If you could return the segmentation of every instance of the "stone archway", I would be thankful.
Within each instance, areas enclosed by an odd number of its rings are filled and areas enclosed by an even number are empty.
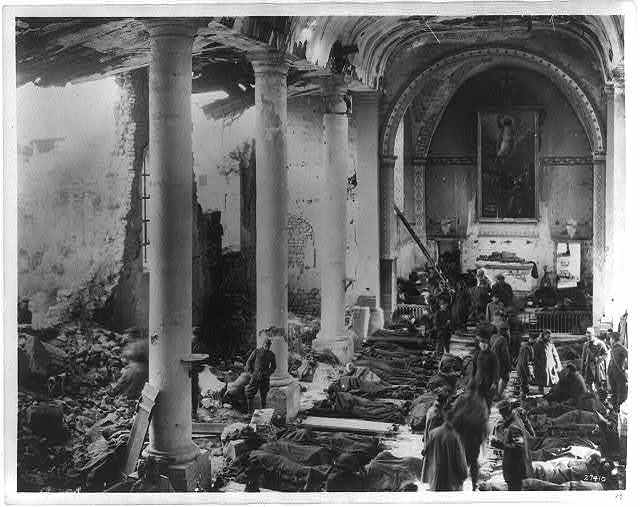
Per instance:
[[[586,133],[593,153],[604,153],[606,144],[602,122],[591,100],[576,81],[568,74],[555,64],[540,56],[521,50],[499,47],[489,47],[463,51],[443,58],[432,64],[414,78],[393,103],[382,126],[380,141],[380,155],[385,158],[393,156],[395,136],[399,125],[409,107],[413,104],[422,120],[416,125],[415,150],[414,157],[419,158],[426,158],[433,135],[446,108],[453,96],[462,84],[473,76],[496,66],[511,66],[530,69],[545,76],[556,85],[572,106]]]
[[[422,162],[416,167],[417,171],[423,170],[434,133],[448,105],[460,86],[473,76],[498,66],[508,66],[527,69],[538,73],[548,78],[568,101],[583,127],[593,155],[593,284],[594,290],[593,313],[595,322],[603,312],[606,256],[605,225],[605,162],[606,142],[603,122],[592,100],[574,78],[554,63],[541,56],[521,50],[501,47],[486,47],[466,50],[443,58],[433,63],[412,80],[393,102],[380,131],[380,177],[382,183],[389,180],[384,173],[393,169],[395,137],[400,123],[409,108],[414,107],[414,118],[420,118],[414,126],[413,142],[414,150],[414,162]],[[393,235],[385,221],[381,219],[381,258],[387,258],[384,253],[391,250]],[[381,189],[381,217],[394,216],[390,205],[386,204],[385,195],[392,186],[382,184]]]

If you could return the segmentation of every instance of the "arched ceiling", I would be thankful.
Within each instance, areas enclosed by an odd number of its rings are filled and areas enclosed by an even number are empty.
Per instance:
[[[615,16],[334,16],[316,17],[275,17],[188,18],[198,26],[194,47],[194,92],[224,90],[230,97],[221,102],[221,112],[253,104],[252,89],[253,71],[245,56],[249,50],[276,48],[288,52],[294,61],[288,80],[291,95],[318,93],[317,78],[327,75],[333,46],[337,42],[354,50],[342,59],[348,63],[352,89],[362,88],[384,90],[384,79],[393,80],[396,76],[386,75],[394,62],[408,51],[422,48],[426,53],[440,51],[449,46],[488,44],[526,38],[532,33],[566,33],[588,46],[605,80],[610,78],[612,71],[622,65],[623,51],[621,19]],[[31,82],[44,86],[54,86],[116,74],[149,65],[150,49],[143,18],[16,18],[16,56],[18,85]]]
[[[623,62],[623,44],[620,18],[613,16],[477,16],[455,17],[431,16],[374,16],[368,17],[298,17],[292,19],[290,44],[307,41],[306,59],[321,66],[326,64],[331,47],[337,39],[344,45],[358,45],[358,52],[352,59],[358,78],[367,86],[376,88],[391,60],[404,50],[421,46],[432,46],[455,43],[484,43],[525,36],[533,32],[561,32],[569,34],[589,45],[604,74],[608,77],[611,70]]]
[[[544,76],[552,82],[568,100],[580,121],[587,135],[592,151],[597,152],[605,152],[604,125],[594,105],[582,88],[569,74],[548,59],[535,54],[511,48],[497,47],[487,47],[462,51],[439,60],[425,69],[422,73],[415,77],[393,104],[382,127],[381,140],[381,155],[386,156],[393,156],[395,136],[399,124],[408,109],[412,107],[412,115],[416,120],[414,125],[415,135],[413,145],[416,158],[426,158],[432,138],[446,108],[453,96],[463,83],[472,77],[491,68],[505,66],[532,70]]]

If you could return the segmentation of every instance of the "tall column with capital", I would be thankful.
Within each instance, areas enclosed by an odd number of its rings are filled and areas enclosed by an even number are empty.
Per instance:
[[[267,337],[271,338],[273,351],[276,357],[276,370],[271,378],[271,389],[267,397],[267,404],[289,420],[297,415],[299,404],[299,386],[288,372],[287,319],[288,313],[287,303],[288,237],[287,220],[288,206],[286,134],[287,116],[287,88],[286,81],[289,63],[285,55],[277,51],[267,50],[248,54],[253,66],[255,78],[256,129],[255,133],[256,145],[256,322],[258,346]]]
[[[385,321],[390,321],[396,305],[396,262],[397,258],[396,245],[396,217],[394,207],[394,171],[396,156],[381,157],[379,165],[380,195],[380,271],[381,305],[384,312]]]
[[[358,247],[358,264],[355,285],[356,295],[364,297],[370,310],[369,328],[362,333],[368,335],[380,329],[385,322],[381,307],[380,286],[380,222],[377,210],[379,206],[378,129],[378,91],[352,93],[352,119],[356,132],[356,164],[358,207],[356,226],[356,235]]]
[[[606,294],[606,303],[605,312],[608,318],[617,321],[625,310],[625,302],[620,299],[624,291],[622,286],[624,263],[625,205],[626,179],[625,148],[625,104],[624,81],[623,75],[618,72],[612,81],[605,88],[605,93],[607,104],[607,145],[606,168]]]
[[[606,158],[604,153],[594,153],[593,158],[593,244],[592,255],[593,265],[592,312],[594,325],[598,325],[606,310],[606,277],[607,273],[606,266]]]
[[[159,390],[151,422],[149,455],[164,459],[168,462],[171,483],[178,490],[191,490],[208,487],[210,483],[210,466],[208,456],[192,442],[191,399],[191,385],[187,360],[191,353],[192,331],[192,203],[193,191],[191,121],[192,57],[194,29],[188,24],[173,20],[155,20],[147,24],[151,39],[151,61],[149,71],[149,113],[150,201],[149,206],[150,224],[149,382]]]
[[[321,314],[321,328],[313,345],[316,350],[329,349],[343,362],[347,362],[353,357],[354,345],[345,328],[346,253],[346,189],[347,169],[349,161],[348,146],[348,127],[347,106],[345,101],[346,85],[343,76],[333,76],[323,81],[322,87],[324,110],[323,120],[324,140],[324,161],[321,196],[321,206],[322,210],[320,238]]]

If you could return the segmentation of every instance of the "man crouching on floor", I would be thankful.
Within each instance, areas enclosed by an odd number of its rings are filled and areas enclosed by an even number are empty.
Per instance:
[[[247,404],[247,409],[250,414],[254,409],[254,398],[259,390],[261,397],[262,408],[266,408],[266,400],[267,394],[270,388],[270,377],[274,372],[276,368],[275,355],[270,349],[271,345],[271,338],[265,337],[263,344],[252,352],[246,363],[245,370],[252,375],[249,382],[245,387],[245,393]]]

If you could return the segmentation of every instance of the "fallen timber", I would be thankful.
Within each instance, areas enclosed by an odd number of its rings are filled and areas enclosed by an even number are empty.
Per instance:
[[[300,426],[316,430],[333,431],[347,431],[355,433],[374,434],[388,435],[398,432],[398,425],[391,423],[384,423],[376,421],[370,421],[359,419],[335,418],[312,416],[308,416],[300,422]]]

